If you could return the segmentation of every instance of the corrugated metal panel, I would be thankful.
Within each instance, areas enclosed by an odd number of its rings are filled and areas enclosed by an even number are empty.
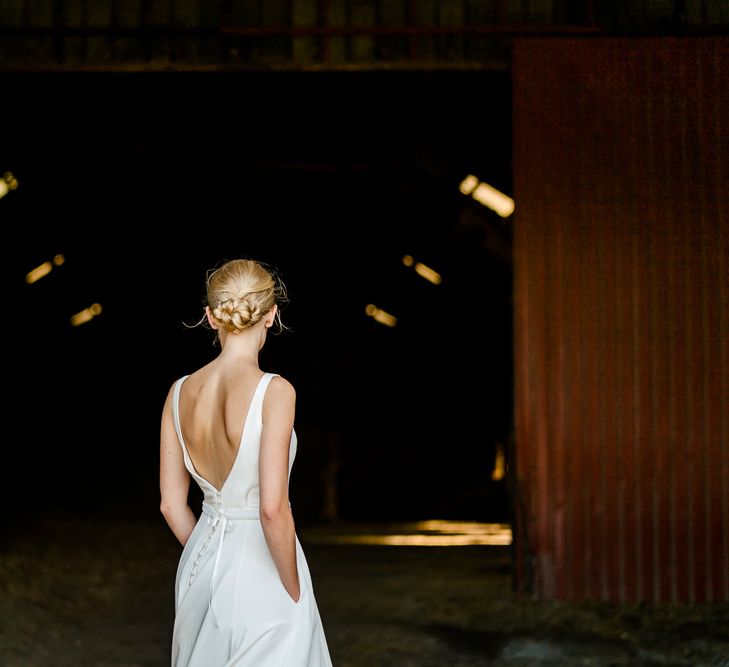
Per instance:
[[[515,538],[518,587],[527,592],[533,574],[535,595],[544,598],[703,602],[729,599],[729,449],[727,426],[727,345],[727,245],[729,185],[729,40],[722,38],[517,40],[514,47],[515,227],[515,421],[518,500]]]

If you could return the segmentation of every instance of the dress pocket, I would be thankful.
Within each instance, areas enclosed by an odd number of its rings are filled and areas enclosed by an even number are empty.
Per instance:
[[[300,591],[298,600],[294,600],[284,587],[284,592],[291,605],[298,607],[301,603],[306,593],[306,588],[302,585],[304,584],[300,576]]]

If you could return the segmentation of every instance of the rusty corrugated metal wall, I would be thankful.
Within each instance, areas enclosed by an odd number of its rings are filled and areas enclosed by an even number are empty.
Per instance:
[[[515,455],[518,496],[515,536],[517,589],[543,598],[695,602],[729,600],[729,507],[727,249],[729,189],[729,39],[699,38],[517,40],[513,56],[515,214],[514,223],[515,296]]]

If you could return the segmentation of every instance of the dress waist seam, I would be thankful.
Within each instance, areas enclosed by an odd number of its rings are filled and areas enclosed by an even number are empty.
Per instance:
[[[202,512],[210,518],[220,518],[224,517],[230,521],[241,520],[249,520],[260,519],[260,508],[257,506],[235,507],[218,507],[204,500],[202,507]]]

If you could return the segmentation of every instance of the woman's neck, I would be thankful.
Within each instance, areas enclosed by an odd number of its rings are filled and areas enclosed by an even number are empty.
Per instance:
[[[226,334],[221,340],[221,350],[219,358],[225,361],[233,361],[247,363],[258,366],[259,344],[258,336],[254,335],[254,331],[246,332],[235,334]]]

